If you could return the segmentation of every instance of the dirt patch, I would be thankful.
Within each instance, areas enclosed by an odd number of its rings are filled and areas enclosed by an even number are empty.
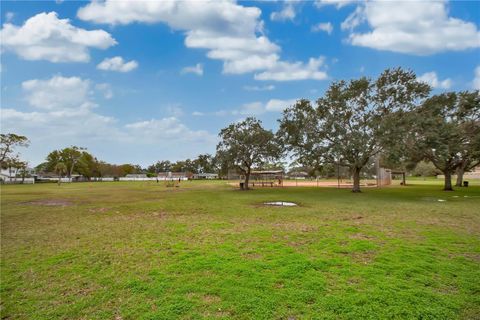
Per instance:
[[[248,252],[250,253],[246,253],[242,254],[242,257],[249,260],[260,260],[264,257],[261,254],[252,252]]]
[[[222,299],[218,296],[214,295],[205,295],[202,297],[202,301],[207,304],[211,304],[220,302],[221,300]]]
[[[31,205],[50,206],[59,206],[64,207],[73,205],[73,202],[63,199],[51,199],[47,200],[38,200],[27,202],[21,203],[24,204]]]
[[[374,251],[364,251],[360,252],[354,252],[349,254],[349,255],[354,262],[362,264],[370,264],[374,259],[376,255]]]
[[[370,240],[375,238],[375,237],[360,233],[355,233],[357,234],[353,234],[349,235],[350,240],[351,239],[360,240]]]

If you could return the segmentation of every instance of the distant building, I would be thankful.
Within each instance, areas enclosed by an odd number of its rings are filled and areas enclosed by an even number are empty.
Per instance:
[[[26,183],[30,184],[34,183],[34,178],[30,177],[23,177],[15,170],[1,169],[0,174],[0,183]],[[32,169],[27,169],[25,175],[25,176],[29,176]]]
[[[193,174],[193,179],[206,180],[218,179],[219,178],[218,174],[214,173],[200,173],[196,174]]]
[[[160,180],[179,180],[177,179],[183,180],[187,180],[193,176],[193,174],[188,172],[160,172],[159,174],[158,172],[157,178]]]
[[[128,174],[124,177],[126,178],[133,179],[140,179],[147,178],[147,175],[145,174]]]

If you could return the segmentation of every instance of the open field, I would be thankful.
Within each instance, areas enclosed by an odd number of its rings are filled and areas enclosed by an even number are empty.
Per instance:
[[[224,181],[181,182],[181,188],[169,188],[154,182],[130,182],[24,185],[2,186],[1,213],[1,319],[351,319],[480,319],[480,187],[459,188],[454,192],[442,192],[440,183],[427,181],[404,187],[370,188],[357,195],[345,189],[325,188],[264,188],[243,192],[234,189]],[[295,201],[301,206],[286,208],[263,207],[263,201]]]

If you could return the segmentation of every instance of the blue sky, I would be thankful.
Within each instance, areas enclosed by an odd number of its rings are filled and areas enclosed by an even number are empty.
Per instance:
[[[94,3],[69,1],[1,1],[1,83],[2,131],[27,135],[32,145],[20,153],[33,165],[40,163],[51,150],[73,145],[85,147],[100,159],[115,163],[137,163],[145,166],[161,159],[178,160],[204,153],[214,153],[219,129],[252,114],[260,118],[267,128],[275,129],[282,110],[300,98],[317,99],[332,81],[366,76],[375,77],[386,68],[399,66],[412,69],[421,79],[434,87],[434,93],[450,90],[470,90],[480,88],[480,3],[476,1],[446,1],[398,2],[333,0],[256,2],[156,1],[116,2],[109,0]]]

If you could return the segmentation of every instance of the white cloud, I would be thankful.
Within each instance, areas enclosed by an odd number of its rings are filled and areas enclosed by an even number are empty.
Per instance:
[[[297,100],[297,99],[282,100],[280,99],[272,99],[267,102],[267,103],[265,107],[266,110],[270,112],[277,112],[282,111],[287,108],[295,104]]]
[[[144,23],[164,23],[175,30],[183,31],[185,35],[185,44],[187,48],[206,49],[208,58],[223,61],[223,74],[241,74],[258,71],[284,68],[288,63],[280,61],[280,47],[268,39],[263,32],[264,22],[260,19],[261,11],[258,7],[247,7],[230,1],[122,1],[106,0],[101,2],[94,1],[79,9],[77,14],[80,19],[100,23],[105,23],[113,25],[137,22]],[[295,63],[297,69],[307,65],[302,62]],[[314,79],[319,78],[310,72]]]
[[[188,66],[183,68],[181,72],[182,74],[191,73],[201,76],[202,76],[204,71],[203,69],[203,65],[200,63],[198,63],[194,66]]]
[[[33,110],[19,110],[2,106],[1,112],[2,130],[26,135],[32,142],[30,146],[23,155],[28,160],[38,164],[52,150],[71,145],[77,145],[86,147],[101,159],[117,163],[121,161],[131,161],[146,164],[154,161],[153,157],[177,158],[192,157],[207,150],[213,150],[217,140],[216,136],[204,130],[192,130],[174,116],[143,121],[135,121],[122,125],[118,119],[97,113],[100,107],[96,108],[93,92],[105,87],[101,84],[94,85],[90,80],[77,77],[69,77],[55,76],[47,80],[35,79],[26,81],[21,85],[25,93],[25,99]],[[156,150],[155,155],[151,154],[152,147]]]
[[[480,33],[475,24],[448,16],[447,1],[390,1],[373,0],[360,4],[355,10],[342,24],[342,29],[348,29],[352,30],[347,41],[353,45],[367,47],[375,49],[418,55],[428,55],[448,51],[458,51],[480,47]],[[358,26],[366,21],[372,30],[364,33],[352,31]]]
[[[195,111],[191,113],[193,114],[191,115],[196,116],[204,116],[205,114],[203,112]]]
[[[437,75],[436,72],[428,72],[418,77],[418,80],[428,84],[429,85],[433,88],[438,89],[436,88],[444,89],[448,89],[451,87],[452,83],[451,79],[449,78],[443,80],[439,80]]]
[[[73,26],[68,19],[59,19],[56,12],[40,13],[30,18],[21,26],[16,26],[10,23],[4,24],[0,32],[0,36],[2,40],[2,47],[6,50],[12,51],[22,58],[28,60],[45,60],[56,63],[61,62],[88,62],[90,58],[89,52],[89,48],[107,49],[117,43],[110,34],[102,30],[87,30]]]
[[[284,21],[288,20],[293,21],[296,16],[296,12],[295,3],[298,1],[290,1],[286,0],[283,4],[283,6],[281,10],[280,11],[276,11],[271,13],[270,18],[273,21]]]
[[[480,90],[480,66],[477,66],[475,69],[475,75],[472,85],[473,83],[473,89],[476,90]]]
[[[244,90],[249,91],[270,91],[275,89],[275,86],[273,85],[267,85],[263,86],[243,86]]]
[[[125,126],[127,133],[139,140],[147,142],[155,143],[159,141],[173,141],[177,143],[184,142],[209,143],[215,143],[217,138],[208,132],[203,130],[192,130],[182,123],[175,117],[166,117],[168,118],[154,119],[126,124]]]
[[[84,109],[92,107],[96,105],[90,100],[90,84],[89,80],[84,80],[78,77],[71,77],[55,76],[47,80],[34,79],[26,81],[22,83],[22,88],[25,93],[25,97],[30,106],[40,109],[49,110],[60,110],[80,108]]]
[[[137,68],[138,66],[138,62],[134,60],[133,60],[126,62],[122,57],[118,56],[110,58],[105,58],[102,62],[97,65],[97,69],[103,70],[106,71],[115,71],[124,73],[129,72]]]
[[[339,9],[343,7],[353,3],[359,2],[362,0],[315,0],[315,2],[314,3],[316,7],[321,8],[322,6],[333,5],[334,5]]]
[[[233,116],[234,115],[258,115],[262,114],[266,112],[264,105],[260,102],[250,102],[252,103],[247,103],[242,105],[239,110],[236,110],[232,111]]]
[[[289,99],[285,100],[281,99],[271,99],[264,103],[258,101],[244,104],[238,109],[231,112],[232,115],[258,116],[267,112],[280,112],[287,108],[296,103],[297,99]],[[222,116],[225,114],[221,114]]]
[[[257,74],[253,77],[257,80],[287,81],[298,80],[305,80],[309,79],[318,80],[323,80],[328,78],[327,73],[320,70],[324,63],[325,58],[321,57],[316,59],[314,58],[310,58],[308,64],[304,64],[300,62],[288,63],[290,62],[278,62],[274,67],[269,70]]]
[[[323,31],[329,34],[329,35],[332,33],[333,29],[333,25],[329,22],[325,23],[319,23],[311,27],[312,32],[316,32]]]

